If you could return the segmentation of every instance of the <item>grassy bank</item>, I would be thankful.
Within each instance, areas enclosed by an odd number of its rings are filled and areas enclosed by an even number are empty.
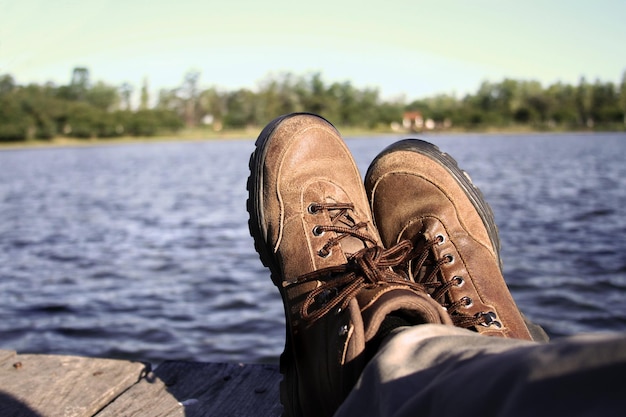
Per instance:
[[[0,150],[31,148],[54,147],[79,147],[84,146],[125,144],[142,143],[149,143],[169,141],[196,141],[219,140],[248,140],[255,139],[261,131],[262,127],[257,128],[233,129],[220,131],[204,128],[184,129],[175,133],[170,133],[146,137],[128,136],[124,136],[112,138],[87,138],[57,137],[50,139],[33,139],[22,141],[4,142],[0,142]],[[394,132],[389,131],[349,128],[340,130],[345,137],[355,136],[368,136],[386,134],[391,134]]]
[[[250,140],[256,138],[263,127],[256,128],[234,129],[218,131],[208,128],[202,128],[184,129],[178,132],[146,137],[126,136],[111,138],[89,138],[85,139],[68,137],[57,137],[48,140],[38,139],[10,142],[0,142],[0,150],[52,147],[79,147],[83,146],[149,143],[172,141],[242,140]],[[478,129],[454,128],[421,132],[392,131],[391,129],[382,129],[370,130],[362,128],[343,128],[339,126],[339,130],[344,137],[363,137],[385,135],[394,135],[400,137],[415,137],[445,134],[521,134],[544,133],[565,133],[574,131],[563,129],[537,129],[527,125],[514,125],[503,127],[495,127],[491,126]],[[577,130],[574,132],[600,132],[606,130],[593,130]],[[611,131],[625,131],[623,130],[615,129]]]
[[[89,138],[57,137],[50,139],[32,139],[23,141],[5,142],[0,142],[0,150],[28,148],[59,147],[75,147],[101,145],[130,144],[137,143],[149,143],[182,140],[182,141],[221,140],[250,139],[257,136],[260,130],[245,129],[222,132],[216,132],[211,130],[199,129],[191,129],[178,132],[152,136],[139,137],[137,136],[125,136],[110,138]]]

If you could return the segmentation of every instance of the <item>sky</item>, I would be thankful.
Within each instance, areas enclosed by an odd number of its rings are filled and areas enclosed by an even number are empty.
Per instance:
[[[498,82],[505,78],[540,81],[544,86],[557,82],[577,84],[583,75],[587,80],[619,83],[626,68],[626,0],[429,0],[387,0],[383,1],[323,0],[300,2],[293,0],[202,0],[0,0],[0,74],[11,74],[18,84],[53,82],[58,85],[69,84],[73,67],[88,67],[92,82],[101,81],[111,85],[132,84],[137,92],[146,79],[153,97],[161,88],[177,88],[188,71],[200,71],[200,86],[231,90],[258,87],[263,80],[287,72],[302,76],[319,71],[326,82],[351,82],[356,88],[377,88],[384,99],[415,99],[441,94],[462,95],[475,92],[483,81]]]

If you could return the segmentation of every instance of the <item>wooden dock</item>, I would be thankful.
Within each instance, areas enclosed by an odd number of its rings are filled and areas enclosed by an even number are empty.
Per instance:
[[[222,363],[202,363],[175,361],[165,362],[152,369],[149,364],[131,361],[56,355],[18,354],[12,351],[0,350],[0,417],[133,417],[270,416],[280,416],[282,411],[279,401],[279,384],[281,377],[277,365]]]

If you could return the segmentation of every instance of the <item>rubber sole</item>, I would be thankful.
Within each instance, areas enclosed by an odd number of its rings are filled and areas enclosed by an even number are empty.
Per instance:
[[[263,265],[269,268],[272,274],[272,281],[276,286],[280,286],[280,269],[278,265],[271,254],[267,240],[267,231],[265,227],[263,209],[261,200],[263,195],[263,168],[266,155],[266,144],[271,137],[276,128],[285,120],[294,115],[284,115],[273,120],[262,130],[255,142],[255,149],[250,158],[249,163],[250,174],[247,183],[248,196],[247,203],[247,210],[249,214],[249,219],[248,224],[250,233],[254,240],[255,248]]]

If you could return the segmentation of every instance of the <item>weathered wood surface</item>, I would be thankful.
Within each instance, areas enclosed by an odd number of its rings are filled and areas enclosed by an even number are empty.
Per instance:
[[[58,416],[69,417],[92,416],[127,389],[138,382],[147,369],[143,363],[105,359],[97,359],[71,356],[25,355],[9,356],[0,365],[0,395],[2,395],[1,415],[10,415],[5,408],[17,407],[24,416]]]
[[[280,416],[282,411],[279,401],[279,387],[280,377],[277,366],[221,363],[165,362],[100,413],[98,417],[128,416],[132,417],[217,416]]]
[[[222,363],[165,362],[152,371],[143,363],[119,360],[47,355],[22,355],[0,350],[0,416],[47,417],[106,417],[243,416],[280,416],[282,409],[279,403],[279,384],[281,376],[276,365],[261,365]]]
[[[0,364],[6,360],[16,355],[16,352],[14,351],[0,350]]]

